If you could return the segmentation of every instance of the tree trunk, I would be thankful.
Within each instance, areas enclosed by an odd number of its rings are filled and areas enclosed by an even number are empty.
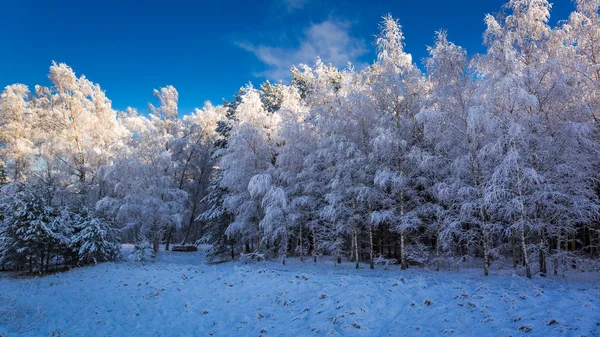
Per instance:
[[[512,256],[513,268],[515,269],[517,268],[518,260],[518,251],[516,247],[516,242],[514,234],[511,234],[511,240]]]
[[[594,250],[595,254],[593,255],[598,255],[598,258],[600,258],[600,249],[598,249],[600,246],[600,231],[596,231],[596,244],[594,246]]]
[[[313,250],[312,252],[313,256],[313,260],[315,264],[317,261],[317,241],[316,236],[313,230],[312,240],[313,238]]]
[[[436,271],[439,271],[440,269],[440,247],[441,243],[440,232],[440,226],[438,223],[436,230],[436,244],[435,248],[436,264]]]
[[[370,269],[374,269],[374,256],[373,237],[373,231],[371,227],[369,230],[370,248]]]
[[[378,241],[379,249],[379,255],[383,256],[384,252],[383,243],[383,226],[380,225],[379,228],[379,236]]]
[[[390,259],[392,256],[392,245],[391,238],[389,232],[390,231],[386,231],[387,244],[388,256]]]
[[[525,236],[525,232],[524,228],[521,227],[519,232],[520,240],[521,247],[523,256],[523,262],[525,266],[527,279],[528,278],[532,278],[532,275],[529,263],[528,258],[526,243]]]
[[[355,268],[358,269],[359,269],[359,255],[358,242],[357,235],[358,237],[357,231],[358,230],[354,229],[354,241],[355,263],[356,261]]]
[[[543,229],[540,233],[539,254],[540,275],[542,276],[546,276],[547,272],[546,260],[545,251],[546,251],[545,238],[544,236],[545,234]]]
[[[584,247],[583,251],[585,251],[585,247],[587,247],[587,250],[590,255],[591,251],[591,241],[590,239],[591,237],[589,233],[588,228],[589,227],[585,226],[583,228],[583,247]]]
[[[483,203],[483,179],[480,167],[478,163],[476,163],[476,156],[472,147],[472,140],[470,135],[467,135],[467,141],[469,145],[469,152],[471,173],[473,178],[473,184],[477,187],[478,193],[478,197],[481,203],[480,210],[481,231],[483,247],[484,269],[484,275],[487,276],[489,275],[489,269],[490,265],[489,252],[490,249],[489,244],[489,235],[486,229],[487,217],[486,207]]]
[[[483,249],[484,259],[484,274],[485,276],[489,276],[489,269],[490,265],[489,254],[489,246],[487,234],[486,230],[482,228]]]
[[[50,248],[49,248],[46,254],[46,263],[45,270],[47,274],[49,272],[49,268],[51,252]]]
[[[298,244],[300,253],[300,256],[301,262],[304,262],[304,254],[302,236],[302,227],[300,224],[299,229],[299,240]],[[286,230],[287,232],[287,227]]]
[[[400,258],[401,270],[406,270],[408,267],[406,259],[405,244],[405,235],[403,231],[400,234]]]
[[[39,274],[42,274],[44,269],[44,257],[45,257],[44,253],[44,249],[43,246],[40,250],[40,263],[38,271]]]
[[[351,243],[350,258],[350,262],[355,262],[354,256],[355,248],[355,237],[354,228],[352,234],[351,239]]]
[[[168,251],[169,249],[170,244],[172,236],[172,228],[169,227],[166,234],[166,243],[165,250]]]
[[[561,248],[560,249],[561,244],[560,235],[560,231],[557,237],[556,248],[554,263],[554,276],[558,276],[559,257]]]
[[[192,225],[194,221],[194,216],[196,206],[194,206],[194,210],[192,212],[192,217],[191,217],[187,227],[186,230],[184,238],[181,244],[181,245],[185,245],[186,244],[189,237],[189,235],[191,231]]]
[[[574,251],[576,250],[577,238],[577,233],[576,231],[573,235],[573,240],[569,240],[570,251]]]
[[[520,167],[518,162],[515,158],[515,167],[517,179],[517,187],[518,193],[521,203],[521,224],[519,232],[521,248],[523,256],[523,263],[526,270],[526,274],[527,278],[532,278],[531,270],[529,264],[526,244],[525,231],[525,220],[524,199],[521,181],[521,174]],[[512,144],[513,150],[516,151],[516,146],[513,140]]]

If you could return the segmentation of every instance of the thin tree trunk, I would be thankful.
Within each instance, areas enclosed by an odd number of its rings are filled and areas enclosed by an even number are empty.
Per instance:
[[[518,251],[516,247],[516,241],[514,235],[515,234],[511,234],[511,244],[512,256],[513,268],[515,269],[517,268],[518,260]]]
[[[519,231],[520,240],[523,257],[524,264],[526,269],[526,274],[527,278],[532,278],[532,275],[528,259],[526,243],[525,234],[525,229],[521,227]]]
[[[407,265],[405,250],[405,236],[404,229],[402,229],[400,233],[400,254],[401,270],[406,270],[408,266]],[[403,203],[404,195],[403,190],[401,190],[400,195],[400,213],[402,221],[404,220],[404,201]]]
[[[392,256],[392,243],[389,231],[386,231],[387,244],[388,252],[388,257],[391,258]]]
[[[313,249],[313,260],[315,264],[317,261],[317,248],[316,235],[313,230]]]
[[[408,268],[406,259],[405,244],[405,236],[404,231],[401,231],[400,234],[400,258],[401,270],[405,270]]]
[[[517,179],[517,187],[519,196],[521,203],[521,225],[519,231],[519,236],[523,258],[523,262],[526,270],[526,274],[527,278],[532,278],[532,275],[528,259],[525,234],[525,221],[524,200],[521,181],[521,172],[519,164],[517,159],[515,159],[515,167]],[[516,150],[516,146],[513,140],[512,144],[514,152]]]
[[[370,269],[374,269],[374,256],[373,237],[373,231],[371,227],[369,230],[370,248]]]
[[[50,258],[51,254],[51,250],[49,247],[48,250],[46,254],[46,263],[45,270],[47,274],[49,271]]]
[[[168,251],[169,249],[172,236],[172,229],[169,227],[166,234],[166,243],[165,250]]]
[[[282,258],[282,264],[284,265],[286,264],[287,248],[287,243],[285,248],[284,246],[284,250]],[[287,239],[286,240],[287,242]]]
[[[351,240],[350,262],[355,262],[354,256],[355,248],[355,237],[354,228],[353,230]]]
[[[41,274],[43,273],[44,267],[44,256],[45,258],[44,252],[44,248],[42,247],[40,251],[40,263],[38,273]]]
[[[587,250],[589,254],[591,250],[591,242],[589,233],[588,228],[589,227],[585,226],[583,228],[583,251],[585,251],[585,247],[587,247]]]
[[[304,252],[303,248],[302,233],[302,225],[300,225],[299,228],[299,240],[298,247],[299,245],[300,256],[301,262],[304,262]]]
[[[483,178],[481,172],[480,167],[475,161],[476,156],[472,147],[472,140],[470,135],[467,135],[467,141],[469,149],[469,157],[471,172],[474,184],[477,188],[478,193],[478,197],[481,203],[480,207],[480,211],[481,231],[483,247],[484,267],[484,275],[487,276],[489,275],[490,260],[489,259],[489,236],[486,228],[487,217],[485,205],[483,203],[483,186],[482,188]]]
[[[596,231],[596,244],[594,246],[594,251],[598,256],[599,259],[600,257],[600,231]]]
[[[355,228],[353,232],[354,236],[355,260],[356,263],[354,268],[359,269],[359,258],[358,241],[357,236],[358,236],[356,228]]]
[[[288,236],[289,230],[284,216],[284,223],[286,223],[285,228],[285,234],[286,232],[284,239],[282,240],[283,242],[283,258],[282,262],[285,266],[287,254],[289,249],[289,245],[291,240]]]
[[[182,241],[181,245],[185,245],[186,244],[189,237],[189,235],[191,231],[192,225],[194,221],[195,214],[195,210],[196,206],[194,206],[192,211],[192,215],[188,224],[183,241]]]
[[[440,247],[441,243],[440,234],[440,227],[439,222],[436,228],[436,244],[435,248],[436,262],[436,271],[439,271],[440,269]]]
[[[561,246],[560,231],[557,237],[556,248],[554,263],[554,276],[558,276],[559,257],[560,256]]]
[[[484,275],[487,276],[489,275],[490,260],[489,259],[489,246],[488,239],[486,231],[482,228],[483,245],[484,263]]]
[[[379,236],[378,241],[379,247],[379,255],[383,256],[384,255],[383,240],[383,226],[380,225]]]
[[[540,233],[539,254],[540,275],[542,276],[546,276],[547,272],[546,259],[545,252],[546,248],[545,239],[545,234],[543,228]]]
[[[574,233],[573,236],[573,240],[569,240],[569,246],[567,247],[571,247],[567,250],[571,251],[574,251],[576,249],[576,245],[577,233]]]

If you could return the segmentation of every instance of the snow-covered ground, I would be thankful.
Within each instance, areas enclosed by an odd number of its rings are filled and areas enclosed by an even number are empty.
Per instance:
[[[365,266],[356,272],[350,262],[334,268],[333,263],[291,260],[286,267],[275,262],[206,264],[201,253],[182,253],[162,252],[157,261],[144,264],[133,262],[107,263],[40,278],[14,278],[0,274],[0,336],[311,336],[334,335],[357,336],[600,336],[600,275],[587,273],[560,278],[536,278],[529,280],[519,276],[505,275],[480,276],[482,270],[469,270],[458,272],[436,272],[419,269],[401,271],[397,268],[370,270]]]

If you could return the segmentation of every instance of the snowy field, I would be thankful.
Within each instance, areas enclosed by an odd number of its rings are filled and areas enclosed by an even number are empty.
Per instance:
[[[330,261],[316,263],[290,260],[287,266],[272,262],[247,264],[234,262],[212,265],[206,264],[201,253],[182,253],[162,252],[157,261],[145,264],[130,262],[108,263],[39,278],[13,278],[0,273],[0,336],[314,336],[330,335],[361,336],[600,336],[600,275],[588,273],[557,278],[527,280],[521,276],[505,275],[480,276],[481,270],[454,272],[436,272],[419,269],[401,271],[396,267],[372,271],[365,265],[357,272],[349,262],[335,268]]]

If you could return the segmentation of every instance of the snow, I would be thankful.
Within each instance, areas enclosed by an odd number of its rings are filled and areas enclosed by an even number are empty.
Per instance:
[[[581,335],[600,335],[600,275],[596,273],[571,274],[564,278],[536,278],[532,280],[495,270],[490,277],[482,277],[480,269],[436,272],[417,268],[401,271],[395,266],[385,270],[354,269],[350,262],[334,268],[333,261],[303,262],[296,259],[289,259],[286,266],[271,261],[250,263],[232,262],[210,265],[203,258],[203,248],[199,253],[161,252],[156,261],[144,264],[131,261],[100,264],[44,277],[18,278],[0,273],[0,336],[311,336],[334,335],[363,336],[399,336],[466,335],[489,336],[527,335],[536,336]],[[125,254],[133,248],[124,247]]]

